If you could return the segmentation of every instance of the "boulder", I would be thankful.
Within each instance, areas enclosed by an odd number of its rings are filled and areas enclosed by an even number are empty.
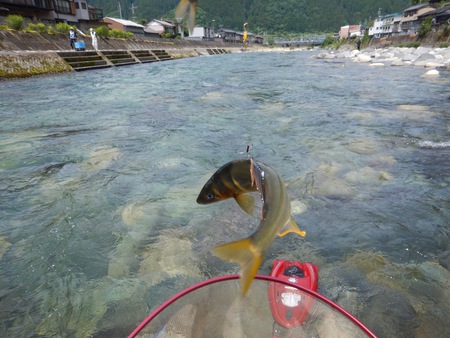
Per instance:
[[[405,66],[405,64],[402,60],[398,59],[393,61],[392,60],[391,66]]]
[[[428,62],[423,66],[426,68],[435,68],[444,67],[446,66],[442,63],[436,62]]]
[[[360,62],[369,62],[371,61],[371,57],[368,55],[363,54],[359,54],[356,59],[355,61]]]
[[[401,54],[400,58],[404,61],[415,61],[417,57],[417,56],[414,55],[410,53],[404,53],[406,54]]]
[[[424,66],[429,62],[437,60],[435,59],[437,58],[433,55],[428,53],[418,56],[414,61],[414,64],[417,66]]]
[[[421,76],[421,77],[430,78],[439,77],[440,75],[439,71],[434,69],[432,70],[430,70]]]

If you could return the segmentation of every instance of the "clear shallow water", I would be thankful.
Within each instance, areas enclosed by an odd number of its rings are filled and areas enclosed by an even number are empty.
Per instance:
[[[246,145],[251,143],[254,157],[274,167],[287,183],[297,224],[308,233],[304,239],[291,235],[274,240],[259,272],[267,275],[275,258],[309,261],[320,266],[319,291],[357,316],[380,337],[412,337],[449,336],[450,305],[450,208],[450,129],[450,72],[442,71],[440,79],[421,79],[424,69],[409,67],[372,68],[345,60],[329,62],[312,58],[312,52],[273,53],[222,55],[0,83],[0,303],[0,335],[6,337],[30,336],[117,337],[128,334],[149,312],[174,293],[206,278],[239,271],[237,266],[217,260],[210,252],[215,245],[249,235],[259,223],[245,214],[231,201],[203,207],[194,203],[199,191],[211,174],[225,162],[241,157]]]

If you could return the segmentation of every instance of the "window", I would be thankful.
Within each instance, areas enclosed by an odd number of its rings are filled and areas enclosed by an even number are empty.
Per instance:
[[[85,2],[83,2],[81,3],[82,9],[85,9],[86,11],[87,7]]]
[[[78,9],[79,9],[79,3],[77,2],[75,2],[75,8]]]
[[[71,14],[70,6],[69,1],[65,0],[55,0],[55,11],[59,13],[70,14]]]

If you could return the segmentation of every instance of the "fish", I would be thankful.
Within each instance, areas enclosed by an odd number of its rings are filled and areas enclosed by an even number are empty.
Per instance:
[[[181,20],[183,18],[187,15],[187,25],[189,30],[189,34],[192,35],[193,29],[195,24],[195,20],[197,9],[197,0],[181,0],[177,7],[175,12],[175,16],[176,18]]]
[[[263,163],[250,158],[232,161],[225,164],[214,173],[201,190],[197,200],[198,204],[208,204],[225,200],[229,198],[234,198],[241,208],[248,213],[252,214],[246,194],[251,192],[258,191],[263,203],[261,209],[260,222],[255,232],[246,238],[217,246],[212,250],[216,256],[222,259],[240,264],[241,294],[246,295],[270,245],[277,236],[282,237],[292,232],[304,237],[307,232],[301,231],[291,216],[291,210],[290,201],[284,183],[274,169]]]
[[[206,183],[200,192],[197,199],[197,204],[208,204],[225,200],[225,199],[234,198],[238,205],[246,212],[250,215],[256,216],[254,207],[255,203],[253,196],[247,193],[256,192],[257,188],[252,179],[250,168],[250,162],[245,160],[236,160],[227,163],[217,170]]]

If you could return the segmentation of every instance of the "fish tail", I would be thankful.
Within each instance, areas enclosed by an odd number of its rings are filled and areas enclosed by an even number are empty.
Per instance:
[[[241,279],[241,293],[245,296],[263,260],[263,254],[253,242],[250,237],[242,240],[224,244],[218,246],[213,249],[214,254],[221,259],[239,263],[241,267],[240,277]]]
[[[195,23],[195,19],[197,7],[197,1],[195,0],[181,0],[176,9],[175,16],[177,19],[181,19],[188,15],[187,23],[190,34],[192,33]]]

